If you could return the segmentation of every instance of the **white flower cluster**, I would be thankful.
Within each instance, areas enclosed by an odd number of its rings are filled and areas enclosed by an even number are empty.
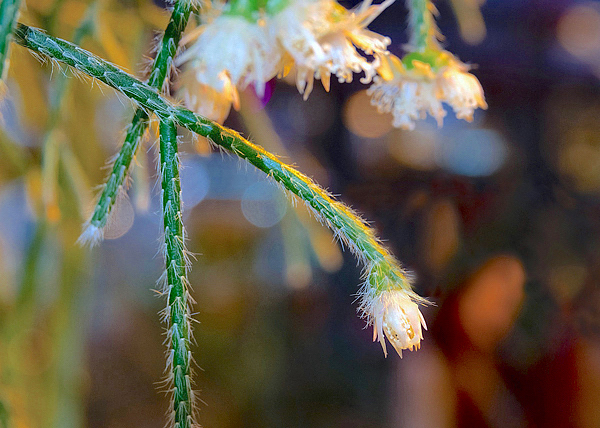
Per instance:
[[[265,14],[252,21],[245,16],[225,12],[200,28],[201,32],[195,41],[178,59],[178,65],[183,66],[184,73],[180,81],[186,103],[197,112],[215,120],[223,120],[228,113],[231,105],[238,106],[238,90],[252,84],[258,95],[263,95],[266,82],[277,76],[285,76],[295,65],[297,87],[306,100],[312,90],[315,78],[320,80],[328,91],[331,75],[335,76],[340,82],[352,82],[353,73],[365,72],[363,83],[371,82],[380,64],[379,57],[387,52],[390,39],[370,31],[366,27],[386,8],[395,0],[388,0],[374,6],[367,0],[353,10],[346,9],[333,0],[291,0],[286,7],[269,15]],[[358,52],[357,48],[375,58],[369,60]]]
[[[415,126],[415,120],[424,119],[428,114],[435,118],[440,127],[446,114],[442,103],[444,102],[451,106],[458,118],[472,121],[474,110],[478,108],[487,109],[482,87],[476,77],[468,72],[468,67],[446,52],[439,51],[439,56],[446,59],[446,64],[436,70],[426,63],[416,60],[412,60],[412,68],[408,69],[401,60],[392,55],[383,58],[382,69],[367,93],[372,96],[371,103],[376,106],[380,113],[393,113],[393,126],[411,131]]]

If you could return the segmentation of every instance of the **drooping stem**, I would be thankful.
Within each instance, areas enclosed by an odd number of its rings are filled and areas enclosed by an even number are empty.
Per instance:
[[[20,0],[2,0],[0,3],[0,82],[5,79],[9,63],[9,51],[11,43],[10,43],[13,31],[17,21],[17,18],[20,5]]]
[[[439,49],[438,37],[439,33],[436,25],[434,16],[436,9],[431,0],[406,0],[406,4],[409,11],[408,19],[409,45],[414,51],[422,52],[428,49]]]
[[[170,375],[172,379],[174,428],[191,428],[193,412],[193,392],[191,388],[191,355],[190,351],[191,329],[190,323],[191,317],[190,305],[191,301],[188,290],[186,257],[184,246],[184,231],[182,217],[181,194],[179,172],[179,163],[177,153],[177,132],[175,123],[171,121],[162,121],[160,125],[160,162],[163,224],[164,228],[165,258],[164,292],[167,296],[168,302],[164,314],[168,324],[169,362]]]
[[[161,121],[171,121],[211,140],[218,145],[246,160],[281,184],[287,190],[305,202],[319,219],[329,226],[338,238],[342,240],[365,265],[366,272],[371,280],[366,283],[371,292],[379,292],[392,288],[399,288],[410,291],[411,287],[410,282],[399,263],[380,242],[371,228],[347,206],[335,200],[324,190],[307,177],[262,148],[248,141],[235,131],[220,125],[172,103],[163,97],[154,89],[114,66],[86,51],[63,40],[51,37],[38,30],[19,24],[15,34],[18,43],[37,52],[67,64],[88,75],[94,77],[126,95],[144,108],[155,113]],[[414,300],[419,300],[415,293]]]
[[[110,176],[105,183],[92,215],[80,240],[94,244],[102,239],[102,230],[108,221],[108,217],[126,178],[143,136],[147,129],[149,117],[145,110],[138,108],[134,114],[132,121],[128,128],[124,142],[113,164]],[[191,1],[182,0],[176,2],[168,25],[166,29],[152,67],[148,82],[149,86],[157,89],[163,87],[168,81],[167,76],[171,69],[181,36],[187,25],[191,10]]]

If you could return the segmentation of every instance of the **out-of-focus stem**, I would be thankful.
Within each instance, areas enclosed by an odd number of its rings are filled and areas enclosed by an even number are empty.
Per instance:
[[[438,36],[438,30],[435,21],[434,15],[436,9],[431,0],[406,0],[407,7],[409,11],[408,25],[409,37],[409,46],[417,52],[422,52],[428,49],[439,49]]]
[[[5,79],[9,64],[9,55],[12,33],[16,24],[20,5],[20,0],[2,0],[0,3],[0,82]]]

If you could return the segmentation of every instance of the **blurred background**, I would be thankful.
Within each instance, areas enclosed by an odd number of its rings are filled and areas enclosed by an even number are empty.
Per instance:
[[[299,206],[294,207],[260,174],[231,156],[211,152],[206,143],[182,132],[183,193],[189,249],[198,255],[190,275],[196,314],[194,353],[201,425],[213,428],[246,427],[600,427],[600,292],[597,279],[600,274],[600,1],[548,0],[437,0],[445,47],[472,66],[484,88],[490,109],[476,112],[473,124],[447,117],[441,129],[431,119],[418,123],[414,132],[391,129],[391,117],[377,114],[360,83],[332,84],[331,94],[317,87],[307,102],[285,81],[272,82],[268,97],[258,101],[251,90],[244,92],[241,112],[233,112],[225,123],[282,156],[366,216],[399,259],[414,273],[416,290],[435,304],[423,309],[429,328],[420,351],[386,358],[356,314],[355,296],[362,272],[353,257],[333,243],[332,236]],[[134,107],[110,89],[37,60],[23,48],[13,46],[7,94],[1,105],[0,152],[0,427],[164,427],[168,400],[158,386],[164,375],[164,327],[157,316],[164,303],[154,290],[162,268],[154,141],[152,136],[138,156],[129,197],[119,200],[104,243],[91,251],[74,244],[94,201],[94,187],[103,182],[106,160],[118,150]],[[142,77],[156,35],[169,20],[162,4],[141,1],[28,0],[20,20],[72,41]],[[370,26],[393,39],[390,51],[401,55],[407,11],[399,0]]]

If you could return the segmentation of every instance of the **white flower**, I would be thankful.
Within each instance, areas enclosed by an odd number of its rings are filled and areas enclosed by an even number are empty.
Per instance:
[[[352,82],[354,73],[364,72],[365,76],[361,79],[361,83],[369,83],[373,78],[379,65],[379,56],[387,52],[387,46],[391,43],[390,39],[368,30],[366,27],[395,0],[386,0],[379,5],[371,6],[371,0],[364,0],[360,6],[351,10],[346,9],[333,0],[291,0],[291,4],[273,16],[267,24],[273,39],[277,40],[286,52],[284,58],[285,68],[290,69],[293,63],[296,67],[296,85],[306,100],[312,90],[315,78],[320,79],[325,89],[329,90],[331,75],[335,75],[340,82]],[[357,47],[369,55],[375,55],[375,59],[370,61],[357,51]]]
[[[393,117],[393,126],[399,128],[409,130],[413,130],[415,126],[415,120],[424,119],[428,113],[435,118],[440,126],[446,113],[440,100],[437,96],[437,89],[434,81],[425,78],[419,79],[412,79],[408,78],[398,79],[389,83],[379,76],[374,79],[374,84],[367,90],[367,94],[372,96],[371,100],[371,104],[376,106],[380,113],[392,113]]]
[[[265,83],[276,75],[281,63],[281,52],[274,41],[270,38],[265,30],[264,20],[252,22],[240,15],[222,14],[206,26],[194,44],[187,49],[179,58],[178,63],[191,62],[192,67],[196,70],[200,83],[206,84],[221,92],[224,88],[228,79],[233,86],[239,86],[242,90],[250,83],[254,84],[256,91],[261,96],[264,92]]]
[[[457,118],[472,121],[474,110],[479,107],[486,109],[487,105],[485,101],[483,90],[477,78],[466,71],[467,67],[462,63],[460,67],[448,67],[440,72],[438,79],[438,86],[442,97],[453,109]]]
[[[436,51],[427,53],[440,65],[433,68],[429,63],[412,58],[410,70],[399,58],[392,55],[381,58],[381,66],[378,71],[380,75],[374,79],[374,84],[369,88],[367,93],[372,96],[371,102],[382,113],[392,113],[394,127],[410,130],[414,129],[415,120],[426,118],[428,114],[435,118],[439,126],[443,124],[443,119],[446,113],[442,105],[443,101],[450,105],[459,119],[472,120],[474,109],[478,108],[487,109],[482,87],[476,77],[468,72],[468,67],[446,51]]]
[[[427,329],[425,321],[412,295],[414,293],[399,289],[382,292],[373,297],[366,297],[370,301],[364,305],[364,309],[373,325],[373,341],[379,341],[387,358],[387,353],[385,336],[402,358],[402,349],[419,349],[421,340],[423,339],[422,328]]]
[[[238,91],[252,83],[259,97],[263,95],[266,82],[275,77],[281,67],[282,51],[275,41],[267,35],[263,18],[253,22],[240,15],[225,14],[219,16],[209,23],[202,25],[196,40],[190,47],[177,58],[176,63],[184,69],[185,78],[182,86],[192,86],[190,76],[194,76],[198,85],[212,88],[220,98],[213,93],[210,102],[217,101],[221,104],[228,99],[237,109]],[[188,100],[192,99],[192,88],[188,88]],[[223,105],[219,105],[216,110],[223,111]],[[210,106],[203,109],[213,110]]]

